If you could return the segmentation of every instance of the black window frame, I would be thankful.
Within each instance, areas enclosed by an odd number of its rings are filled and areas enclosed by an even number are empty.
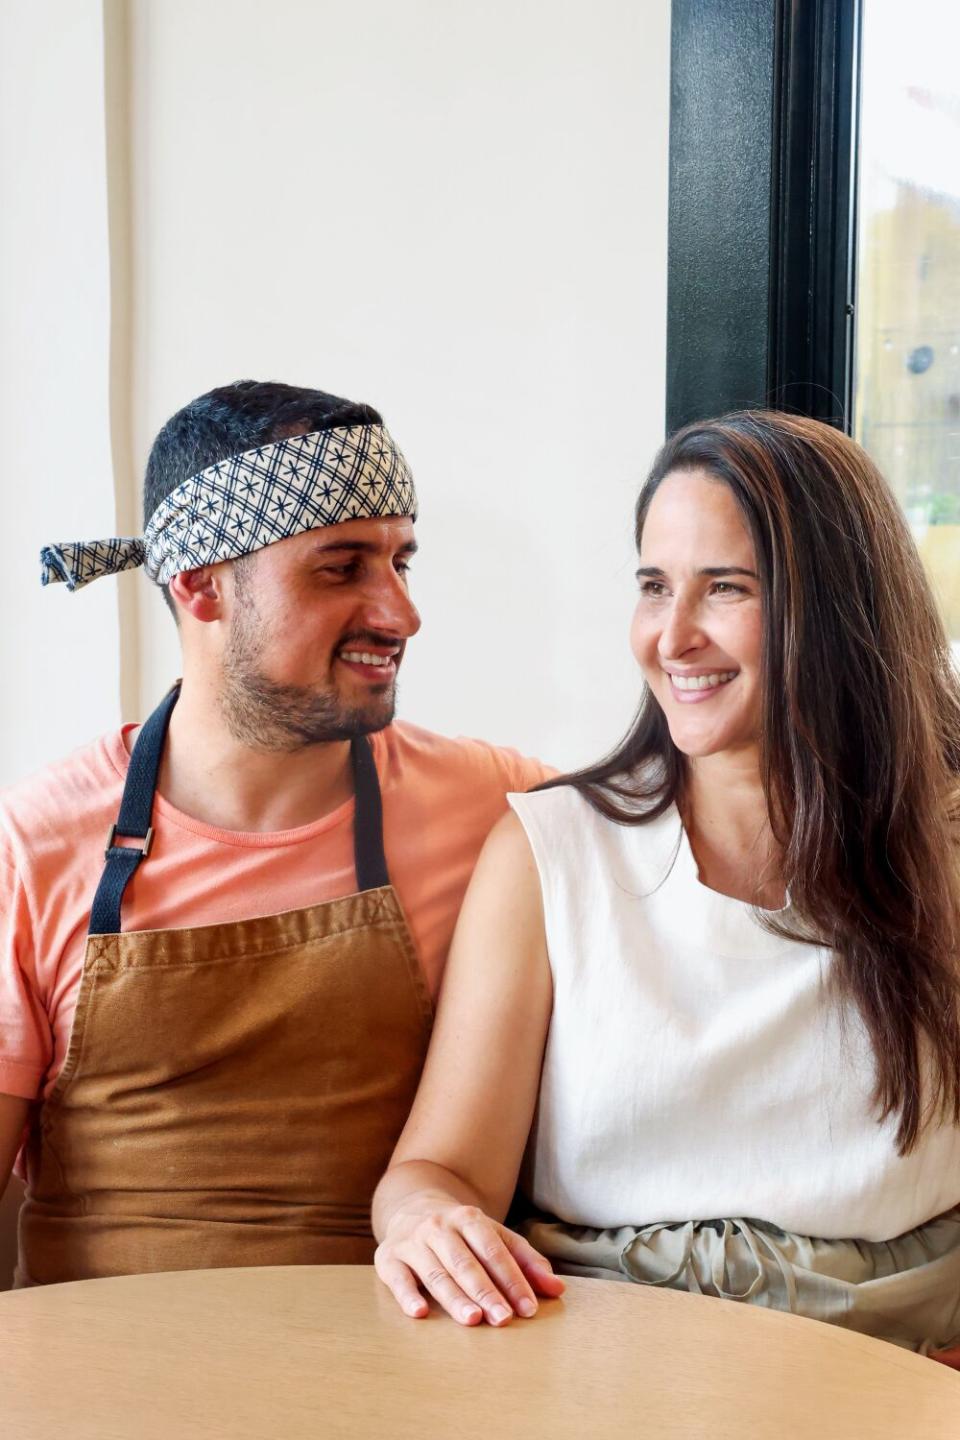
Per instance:
[[[735,409],[765,406],[803,413],[850,430],[852,419],[856,258],[857,133],[860,60],[861,0],[672,0],[666,429],[669,434],[689,421]]]

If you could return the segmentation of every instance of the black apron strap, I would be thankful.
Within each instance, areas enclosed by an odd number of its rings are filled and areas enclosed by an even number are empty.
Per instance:
[[[179,696],[179,683],[168,694],[141,728],[131,755],[118,818],[108,837],[105,853],[105,865],[92,907],[89,928],[89,935],[114,934],[121,931],[121,904],[126,887],[142,860],[149,854],[153,837],[151,821],[158,774],[171,714]],[[126,846],[115,843],[121,838],[142,841],[140,846]]]
[[[365,736],[356,736],[351,743],[351,752],[355,797],[354,830],[354,852],[357,888],[360,892],[388,886],[390,882],[386,862],[383,841],[382,798],[371,745]]]
[[[142,727],[132,751],[117,823],[111,829],[105,853],[105,865],[92,907],[88,934],[92,935],[121,933],[121,906],[126,887],[141,862],[149,853],[153,837],[151,821],[157,779],[171,714],[179,696],[179,684],[172,689]],[[383,844],[382,799],[372,749],[366,737],[358,736],[351,741],[351,760],[355,792],[354,853],[358,892],[390,885]],[[138,846],[116,844],[121,839],[142,841]]]

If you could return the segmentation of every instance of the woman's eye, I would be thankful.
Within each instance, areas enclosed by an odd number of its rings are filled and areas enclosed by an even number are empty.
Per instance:
[[[744,587],[725,581],[716,581],[713,588],[713,593],[721,595],[740,594],[744,594],[748,593]]]

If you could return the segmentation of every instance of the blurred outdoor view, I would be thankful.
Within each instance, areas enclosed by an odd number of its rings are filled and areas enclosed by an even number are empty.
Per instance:
[[[861,121],[854,432],[893,486],[905,510],[937,594],[956,653],[960,658],[960,0],[864,0]]]

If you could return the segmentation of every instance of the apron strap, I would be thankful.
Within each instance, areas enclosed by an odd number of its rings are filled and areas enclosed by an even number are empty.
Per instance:
[[[383,842],[382,797],[371,745],[366,736],[355,736],[350,744],[355,796],[354,823],[354,853],[357,888],[359,892],[385,887],[390,885]]]
[[[137,868],[150,851],[153,838],[151,821],[158,774],[170,719],[180,692],[179,681],[142,726],[131,755],[119,815],[108,836],[104,867],[91,910],[89,935],[120,934],[122,901],[127,886]],[[354,856],[358,892],[390,886],[383,843],[382,798],[372,748],[365,736],[355,736],[351,742],[351,759],[355,796],[354,831]],[[117,845],[118,838],[141,840],[141,846]]]
[[[126,887],[141,862],[149,853],[153,841],[152,813],[158,773],[171,714],[179,696],[179,682],[171,690],[142,727],[132,751],[117,822],[110,831],[105,852],[105,864],[92,907],[89,928],[89,935],[113,934],[121,931],[121,904]],[[116,843],[119,837],[141,841],[142,846],[124,846]]]

